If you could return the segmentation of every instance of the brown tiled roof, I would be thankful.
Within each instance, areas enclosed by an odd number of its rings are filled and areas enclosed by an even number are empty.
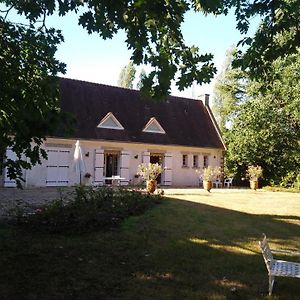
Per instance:
[[[224,148],[212,121],[202,101],[170,96],[166,100],[158,102],[153,100],[142,97],[139,91],[69,79],[61,78],[60,82],[61,104],[62,110],[73,113],[77,120],[76,128],[73,137],[80,139],[103,140],[159,144],[166,144],[190,146],[203,147]],[[120,130],[97,128],[97,126],[105,115],[111,111],[125,129]],[[143,129],[151,117],[155,117],[167,134],[152,133],[142,132]]]

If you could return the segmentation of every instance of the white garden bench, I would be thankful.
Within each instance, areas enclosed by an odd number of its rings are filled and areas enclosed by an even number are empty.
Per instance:
[[[267,239],[265,234],[263,234],[263,240],[259,242],[259,243],[263,256],[268,271],[269,279],[269,295],[271,295],[275,279],[275,277],[289,277],[300,278],[300,263],[293,262],[274,259],[272,253],[275,252],[290,254],[295,255],[300,255],[300,253],[287,250],[278,250],[270,249]]]

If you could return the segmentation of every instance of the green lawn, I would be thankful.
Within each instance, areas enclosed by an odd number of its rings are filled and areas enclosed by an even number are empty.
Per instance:
[[[210,194],[200,191],[185,193],[167,190],[162,202],[141,216],[132,217],[123,223],[121,227],[107,232],[99,232],[82,235],[60,235],[29,232],[5,225],[0,226],[0,299],[168,299],[267,299],[268,280],[265,266],[257,244],[260,233],[265,232],[269,238],[272,247],[283,248],[300,251],[300,194],[242,191],[220,191],[213,190]],[[300,279],[278,279],[274,291],[274,299],[299,299],[300,291]],[[300,260],[289,256],[283,258],[296,261]]]

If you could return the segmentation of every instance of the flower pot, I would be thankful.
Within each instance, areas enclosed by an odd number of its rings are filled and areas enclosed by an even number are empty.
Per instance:
[[[91,184],[91,178],[89,177],[84,177],[82,181],[82,184],[86,186],[92,185]]]
[[[206,191],[210,192],[210,191],[212,188],[212,181],[205,181],[204,179],[203,183],[203,187]]]
[[[147,180],[146,184],[146,188],[149,193],[154,193],[155,189],[156,191],[157,185],[157,181],[155,180]]]
[[[253,191],[254,190],[258,189],[258,180],[250,180],[250,187]]]

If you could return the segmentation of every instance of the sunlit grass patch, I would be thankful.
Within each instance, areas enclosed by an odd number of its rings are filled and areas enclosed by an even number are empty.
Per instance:
[[[207,246],[221,251],[225,251],[229,252],[242,254],[249,255],[257,255],[257,252],[249,249],[250,248],[244,248],[243,244],[237,245],[230,245],[218,244],[204,240],[199,239],[195,238],[190,238],[189,241],[190,241],[197,244],[207,245]]]

